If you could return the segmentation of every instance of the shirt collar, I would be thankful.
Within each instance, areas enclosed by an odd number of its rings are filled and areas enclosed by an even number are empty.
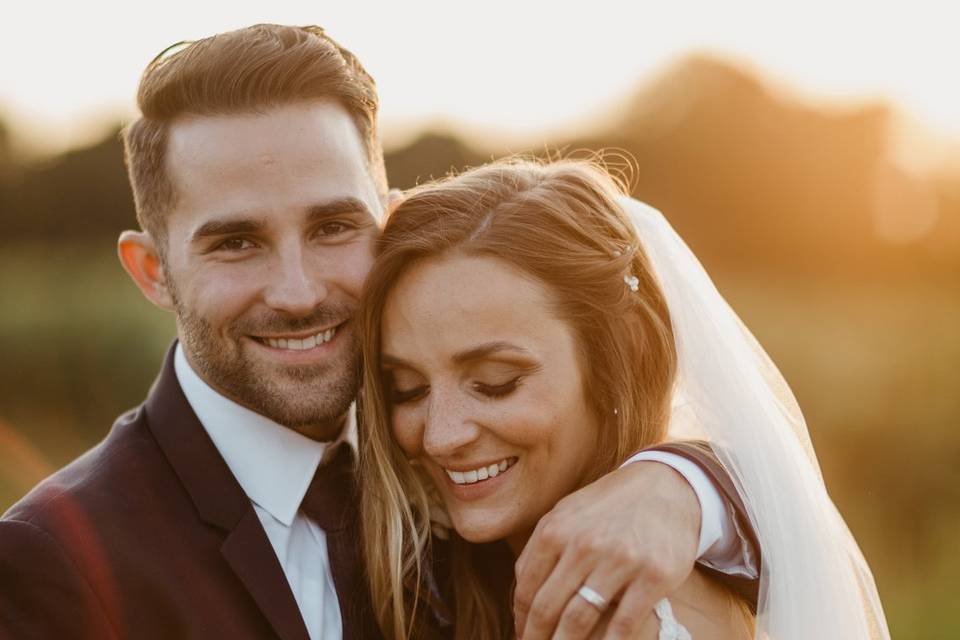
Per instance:
[[[283,524],[290,527],[319,464],[342,443],[357,450],[357,430],[355,404],[348,411],[347,423],[338,438],[331,442],[319,442],[302,435],[234,402],[209,386],[191,367],[179,342],[175,348],[174,365],[176,376],[187,400],[229,468],[249,498]]]

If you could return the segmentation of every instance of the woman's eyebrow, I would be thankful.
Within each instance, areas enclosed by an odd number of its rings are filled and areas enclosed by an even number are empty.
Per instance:
[[[509,352],[528,357],[534,356],[530,351],[524,348],[505,341],[491,341],[457,353],[452,358],[453,362],[460,364],[482,359],[496,353]]]
[[[380,359],[383,366],[413,368],[413,365],[404,359],[385,353],[381,353]]]
[[[491,341],[454,354],[451,359],[455,364],[462,364],[482,359],[494,354],[506,352],[528,357],[534,357],[530,351],[522,347],[506,341]],[[387,353],[382,353],[380,358],[382,366],[415,368],[413,364],[403,359]]]

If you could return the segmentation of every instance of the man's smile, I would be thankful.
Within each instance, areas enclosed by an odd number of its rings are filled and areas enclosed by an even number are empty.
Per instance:
[[[344,323],[324,329],[282,335],[264,336],[250,336],[255,340],[274,349],[297,351],[305,351],[330,342],[335,336]]]

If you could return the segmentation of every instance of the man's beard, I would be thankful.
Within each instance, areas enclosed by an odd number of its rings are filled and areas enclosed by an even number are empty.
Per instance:
[[[254,318],[242,318],[233,322],[226,334],[218,333],[207,320],[188,309],[171,287],[183,345],[193,365],[207,382],[236,402],[286,427],[323,439],[336,437],[336,430],[356,396],[359,382],[359,345],[354,334],[334,338],[350,340],[341,357],[315,365],[285,366],[267,363],[248,354],[242,345],[243,336],[289,334],[340,323],[354,316],[355,309],[342,305],[317,307],[309,316],[296,318],[275,313]]]

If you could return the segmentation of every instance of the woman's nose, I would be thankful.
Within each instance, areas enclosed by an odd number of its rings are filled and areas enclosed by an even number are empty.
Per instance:
[[[440,457],[453,455],[476,440],[480,434],[480,427],[470,414],[468,400],[453,390],[439,390],[435,387],[431,392],[425,420],[423,443],[424,450],[429,456]]]

